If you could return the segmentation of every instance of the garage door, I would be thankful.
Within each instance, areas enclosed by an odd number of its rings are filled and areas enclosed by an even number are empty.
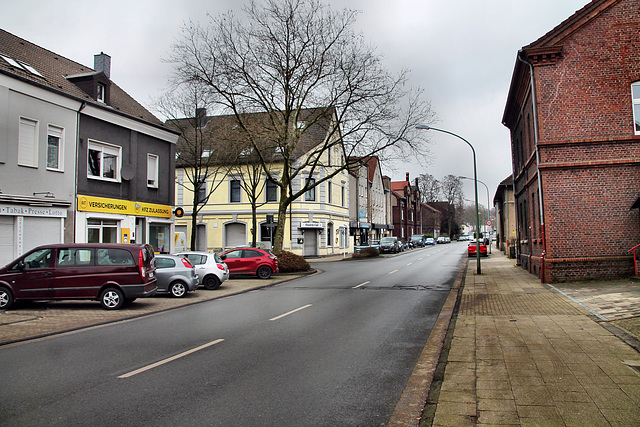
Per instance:
[[[13,247],[14,243],[14,217],[10,216],[0,216],[0,267],[5,265],[14,259],[14,251]]]
[[[62,233],[61,231],[62,223],[61,219],[57,218],[28,217],[24,217],[23,234],[23,250],[26,252],[38,246],[47,244],[62,243],[61,237]]]
[[[232,223],[225,225],[225,233],[226,237],[225,242],[225,248],[232,248],[247,245],[246,225],[242,223]]]

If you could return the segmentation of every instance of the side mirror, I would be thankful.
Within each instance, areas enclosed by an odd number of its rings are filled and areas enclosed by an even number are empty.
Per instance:
[[[221,255],[220,257],[223,261],[227,259],[227,256],[225,255]]]
[[[17,265],[17,269],[22,271],[26,269],[26,265],[25,265],[24,261],[20,261]]]

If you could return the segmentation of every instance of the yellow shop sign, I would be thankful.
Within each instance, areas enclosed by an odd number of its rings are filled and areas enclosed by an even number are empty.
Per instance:
[[[127,215],[146,216],[167,218],[171,218],[171,206],[167,205],[162,205],[131,201],[116,199],[103,198],[79,195],[77,198],[77,210],[82,211],[123,214]]]

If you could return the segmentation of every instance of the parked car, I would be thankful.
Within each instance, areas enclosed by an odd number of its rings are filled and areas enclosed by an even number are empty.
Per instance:
[[[188,251],[175,254],[176,255],[186,257],[195,267],[199,280],[199,284],[208,290],[214,290],[219,288],[221,284],[229,278],[229,270],[227,265],[217,254],[205,252]]]
[[[380,253],[399,253],[402,249],[402,243],[395,237],[384,237],[380,239],[380,250],[379,248]]]
[[[468,255],[469,257],[476,256],[476,246],[477,248],[476,242],[473,242],[468,244]],[[486,245],[481,243],[480,246],[480,256],[488,256],[487,250],[487,246]]]
[[[264,279],[268,279],[273,274],[278,272],[277,256],[266,250],[254,248],[229,249],[221,254],[221,258],[227,265],[231,275],[255,275],[259,278]]]
[[[444,237],[444,243],[451,243],[451,238],[449,237]]]
[[[53,244],[37,247],[0,269],[0,309],[9,309],[15,301],[32,300],[94,299],[99,301],[104,309],[120,309],[125,303],[133,302],[136,298],[152,296],[157,292],[156,272],[153,248],[147,244]]]
[[[415,247],[424,247],[425,245],[425,236],[422,234],[415,234],[411,236],[411,238],[410,243]]]
[[[155,256],[157,281],[158,283],[158,292],[168,293],[172,296],[178,298],[185,297],[187,293],[196,290],[199,282],[195,267],[187,258],[179,256],[164,254]]]
[[[445,242],[445,238],[443,236],[439,236],[436,241],[437,244],[444,244]]]
[[[433,238],[427,238],[425,241],[425,245],[435,245],[435,239]]]

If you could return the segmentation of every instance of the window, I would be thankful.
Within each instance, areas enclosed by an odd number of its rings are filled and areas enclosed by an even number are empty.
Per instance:
[[[328,181],[327,184],[327,191],[328,203],[331,204],[332,204],[332,185],[331,181]]]
[[[1,59],[2,58],[8,63],[12,66],[23,71],[26,71],[34,75],[41,77],[43,77],[35,68],[28,64],[23,62],[20,62],[10,57],[4,55],[0,55]]]
[[[269,224],[265,222],[260,225],[260,241],[266,242],[270,242],[272,241],[273,233],[277,224],[277,222],[272,223],[274,224]]]
[[[634,118],[634,132],[636,135],[640,135],[640,82],[632,83],[632,90],[633,114]]]
[[[156,264],[156,268],[160,269],[169,268],[173,268],[176,266],[175,261],[171,258],[161,258],[157,257],[155,258]]]
[[[227,259],[233,259],[242,258],[242,250],[234,250],[225,254]]]
[[[207,202],[207,190],[206,179],[204,178],[200,178],[196,183],[196,191],[195,193],[196,201],[198,204]]]
[[[88,236],[87,243],[117,243],[118,227],[118,221],[114,220],[88,219]]]
[[[36,251],[27,256],[20,262],[15,263],[10,269],[12,271],[20,270],[23,263],[25,269],[29,270],[34,269],[49,268],[52,255],[52,249],[42,249],[37,251]]]
[[[232,179],[230,182],[230,202],[233,203],[240,203],[241,201],[241,188],[240,181],[237,179]]]
[[[330,246],[334,246],[333,241],[333,225],[332,223],[328,223],[327,226],[327,246],[332,247]]]
[[[341,189],[341,206],[345,207],[346,193],[346,189],[344,185],[344,183]]]
[[[120,169],[121,147],[100,143],[93,141],[89,141],[88,154],[88,177],[91,178],[118,181],[120,180]]]
[[[276,183],[272,180],[268,178],[267,177],[265,187],[266,185],[266,202],[277,202],[278,198],[278,187]]]
[[[38,167],[38,122],[33,120],[21,117],[19,127],[18,164],[24,166]]]
[[[158,188],[158,171],[159,157],[156,155],[148,154],[147,159],[147,186],[153,188]]]
[[[64,129],[52,125],[48,125],[47,154],[47,169],[62,170],[62,163],[63,141]]]
[[[311,188],[309,188],[305,194],[305,201],[314,201],[316,200],[316,196],[315,179],[313,178],[308,178],[307,181],[307,186],[314,186]]]
[[[64,267],[67,266],[69,267],[74,266],[87,266],[92,265],[92,250],[87,248],[67,248],[58,250],[58,266]],[[111,265],[104,262],[99,265]],[[131,257],[130,253],[128,257]]]
[[[105,96],[106,88],[104,84],[100,83],[98,83],[97,88],[97,101],[105,103]]]

